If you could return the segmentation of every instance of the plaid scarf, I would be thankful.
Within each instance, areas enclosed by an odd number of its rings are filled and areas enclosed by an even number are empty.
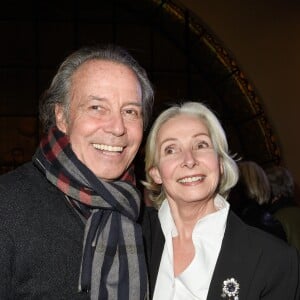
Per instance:
[[[105,182],[100,179],[78,159],[72,150],[68,137],[54,126],[42,140],[33,158],[33,162],[45,174],[46,178],[67,196],[90,210],[89,216],[85,223],[85,232],[83,244],[83,250],[79,282],[79,292],[91,292],[91,299],[146,299],[148,291],[147,274],[143,248],[143,243],[140,225],[136,223],[140,209],[140,199],[138,190],[132,184],[133,178],[129,172],[125,173],[121,180],[110,182]]]

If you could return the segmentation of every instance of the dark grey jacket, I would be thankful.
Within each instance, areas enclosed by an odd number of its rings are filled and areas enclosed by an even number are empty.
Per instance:
[[[39,299],[89,299],[88,294],[78,294],[78,286],[84,230],[84,225],[80,218],[66,200],[63,193],[47,181],[43,174],[30,162],[13,171],[0,177],[0,299]]]

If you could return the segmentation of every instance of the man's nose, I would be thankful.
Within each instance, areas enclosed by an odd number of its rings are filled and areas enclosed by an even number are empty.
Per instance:
[[[110,115],[109,120],[106,126],[105,131],[115,136],[121,136],[125,134],[126,132],[126,126],[125,126],[123,117],[121,113],[114,113]]]

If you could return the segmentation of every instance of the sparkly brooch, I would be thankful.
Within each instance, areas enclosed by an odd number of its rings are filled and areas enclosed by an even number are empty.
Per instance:
[[[239,295],[238,297],[240,287],[239,284],[236,279],[232,278],[228,278],[230,279],[226,279],[223,283],[223,287],[221,296],[230,300],[239,300]]]

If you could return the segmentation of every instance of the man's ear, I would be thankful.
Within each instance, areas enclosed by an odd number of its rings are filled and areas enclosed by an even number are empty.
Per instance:
[[[56,104],[55,107],[55,113],[56,125],[60,131],[64,132],[65,134],[67,131],[67,126],[65,116],[64,110],[62,106],[63,105]]]
[[[156,184],[162,184],[162,182],[161,178],[160,173],[157,167],[153,167],[149,170],[149,174],[153,180]]]

